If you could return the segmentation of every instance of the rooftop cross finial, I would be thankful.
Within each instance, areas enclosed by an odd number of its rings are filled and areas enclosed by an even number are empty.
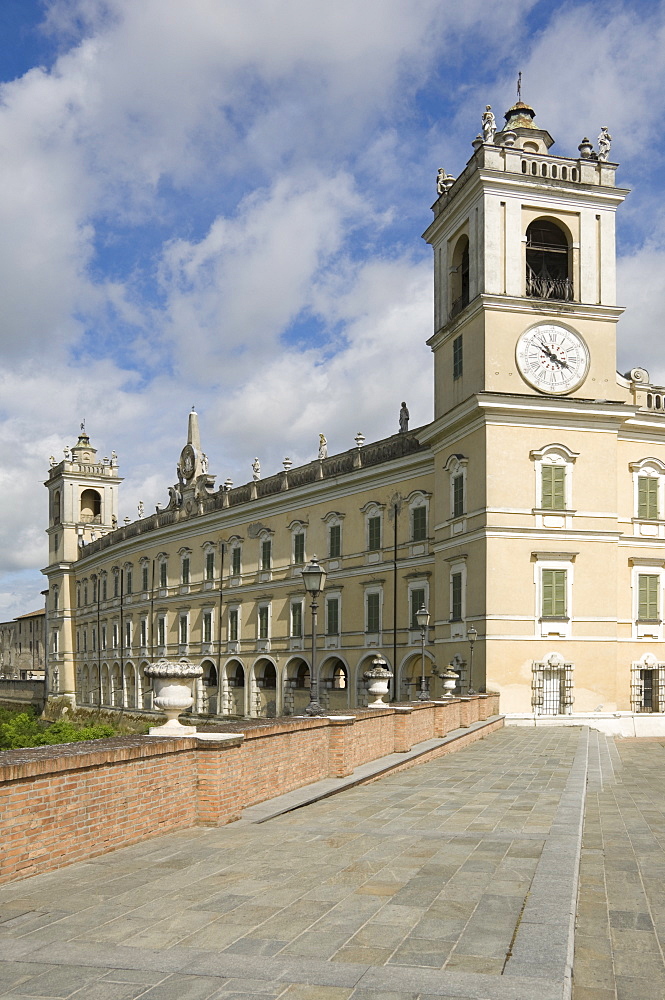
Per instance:
[[[84,418],[80,425],[80,429],[82,433],[85,433],[85,418]]]
[[[522,96],[521,92],[522,82],[522,73],[520,70],[518,74],[517,85],[517,101],[521,103]]]

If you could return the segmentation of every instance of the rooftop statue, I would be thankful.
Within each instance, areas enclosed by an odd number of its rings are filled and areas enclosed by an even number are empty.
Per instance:
[[[253,481],[259,481],[261,478],[261,469],[259,459],[255,458],[252,464]]]
[[[410,415],[406,404],[404,401],[401,403],[401,407],[399,415],[399,433],[405,433],[408,431],[408,427]]]
[[[328,449],[326,437],[323,433],[319,433],[319,442],[318,459],[324,459],[328,457]]]
[[[598,141],[598,160],[607,162],[611,146],[612,138],[606,126],[602,126]]]
[[[482,129],[484,142],[489,143],[494,143],[494,136],[497,130],[496,120],[490,105],[487,105],[485,111],[482,116]]]

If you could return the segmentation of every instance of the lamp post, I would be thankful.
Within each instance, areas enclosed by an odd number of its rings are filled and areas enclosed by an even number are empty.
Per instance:
[[[428,610],[423,603],[415,615],[417,623],[421,631],[421,689],[417,699],[424,701],[429,701],[429,696],[426,688],[425,665],[425,643],[426,633],[430,617]]]
[[[311,560],[302,571],[302,577],[306,592],[310,594],[311,598],[312,624],[312,651],[310,677],[310,701],[305,710],[306,715],[318,716],[323,714],[323,710],[318,700],[318,672],[316,662],[316,648],[317,614],[318,609],[317,596],[323,591],[327,574],[325,569],[319,564],[316,556],[312,556]]]
[[[468,692],[469,696],[476,693],[473,687],[473,667],[474,645],[478,635],[477,631],[472,624],[467,630],[467,638],[469,643],[470,655],[469,669]]]

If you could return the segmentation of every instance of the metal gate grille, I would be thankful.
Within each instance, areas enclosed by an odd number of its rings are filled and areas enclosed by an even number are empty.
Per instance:
[[[553,656],[546,662],[535,662],[533,666],[532,687],[532,706],[536,715],[548,715],[571,714],[573,701],[573,664],[563,662]]]
[[[641,660],[632,664],[631,675],[631,707],[634,712],[644,713],[661,712],[665,710],[665,663]]]

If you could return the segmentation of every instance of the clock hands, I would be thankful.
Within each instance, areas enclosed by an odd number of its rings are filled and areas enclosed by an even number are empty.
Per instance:
[[[564,359],[561,359],[548,348],[543,344],[541,348],[543,352],[548,358],[551,361],[557,364],[561,368],[569,368],[568,362]]]

